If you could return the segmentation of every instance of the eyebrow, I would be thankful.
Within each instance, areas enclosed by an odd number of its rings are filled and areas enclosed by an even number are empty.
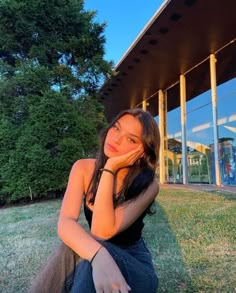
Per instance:
[[[130,133],[127,134],[131,136],[132,136],[140,140],[141,142],[141,138],[138,136],[134,134]],[[119,127],[121,127],[121,125],[119,121],[118,120],[114,123],[115,124],[113,125],[118,124]]]

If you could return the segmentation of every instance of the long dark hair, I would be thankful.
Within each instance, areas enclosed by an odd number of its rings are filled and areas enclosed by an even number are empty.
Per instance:
[[[150,113],[138,108],[125,110],[118,114],[109,125],[102,133],[100,139],[100,145],[94,171],[90,185],[89,189],[86,195],[87,197],[89,194],[89,202],[93,204],[94,203],[99,181],[101,176],[100,168],[103,168],[107,160],[108,159],[104,153],[104,145],[106,137],[108,131],[122,116],[127,115],[131,115],[137,119],[138,119],[142,126],[142,136],[141,138],[144,149],[144,156],[135,162],[137,163],[130,167],[128,173],[125,178],[122,191],[118,195],[114,195],[114,208],[129,200],[135,199],[140,193],[146,189],[154,179],[157,165],[159,157],[160,137],[159,130],[156,122]]]

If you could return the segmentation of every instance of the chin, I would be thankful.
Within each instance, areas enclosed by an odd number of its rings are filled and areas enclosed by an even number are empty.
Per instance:
[[[105,155],[108,159],[116,156],[115,154],[111,154],[110,152],[104,152]]]
[[[112,157],[111,156],[111,153],[107,150],[104,148],[104,155],[108,158]]]

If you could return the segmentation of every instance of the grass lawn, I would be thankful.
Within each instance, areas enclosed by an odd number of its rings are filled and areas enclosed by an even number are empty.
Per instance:
[[[163,188],[158,196],[156,204],[156,213],[152,216],[147,216],[144,236],[151,251],[154,259],[154,263],[160,279],[159,292],[236,292],[236,196],[228,193],[211,193],[179,189]],[[24,206],[0,209],[0,292],[26,292],[30,282],[55,245],[59,242],[56,233],[56,224],[61,202],[60,200],[56,200]],[[84,219],[82,224],[86,225]]]

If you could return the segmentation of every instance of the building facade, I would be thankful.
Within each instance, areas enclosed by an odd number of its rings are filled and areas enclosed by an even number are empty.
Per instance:
[[[186,184],[199,183],[222,185],[236,185],[236,41],[236,19],[235,15],[236,5],[236,0],[229,0],[225,2],[212,0],[166,0],[136,38],[114,69],[114,75],[105,82],[100,91],[99,101],[105,106],[105,113],[109,121],[119,112],[127,108],[141,107],[151,112],[156,119],[160,129],[161,141],[159,166],[158,171],[160,183],[170,182]]]
[[[235,78],[217,87],[217,103],[216,101],[217,114],[216,127],[217,141],[215,142],[214,138],[213,104],[212,99],[211,90],[204,93],[187,102],[186,103],[186,159],[187,169],[185,183],[217,184],[218,185],[236,185],[236,78]],[[181,106],[169,112],[165,113],[166,117],[166,136],[162,137],[162,140],[166,140],[164,152],[164,177],[161,182],[178,183],[184,183],[183,162],[183,154],[181,119]],[[215,160],[215,144],[218,146],[218,161]],[[216,179],[216,163],[218,166],[219,176],[218,183]],[[159,116],[157,120],[159,124]]]

